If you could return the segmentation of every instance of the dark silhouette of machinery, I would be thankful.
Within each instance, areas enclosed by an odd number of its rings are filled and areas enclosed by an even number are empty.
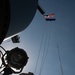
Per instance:
[[[42,5],[38,4],[37,8],[42,15],[46,14],[45,13],[45,12],[41,6]]]
[[[17,36],[11,37],[12,42],[15,43],[20,43],[20,39],[19,35],[15,35]]]
[[[22,31],[28,27],[31,22],[32,21],[37,9],[38,9],[43,16],[45,16],[47,17],[45,18],[48,22],[48,20],[53,21],[57,19],[53,18],[50,18],[50,14],[48,15],[44,15],[45,13],[45,12],[38,3],[38,0],[0,0],[0,45],[3,41],[3,40],[9,37],[11,37],[13,43],[17,43],[21,42],[19,40],[18,33]],[[5,75],[5,74],[6,73],[7,73],[9,74],[6,74],[7,75],[9,75],[13,73],[20,73],[20,75],[34,75],[34,74],[30,72],[28,73],[22,73],[21,74],[22,71],[24,67],[24,65],[25,67],[28,61],[28,57],[29,58],[26,52],[22,49],[18,47],[14,48],[10,50],[6,50],[1,46],[0,46],[2,49],[1,51],[0,49],[2,63],[0,67],[1,70],[2,68],[1,74],[3,70],[4,72],[4,73],[3,75]],[[3,52],[4,49],[4,54]],[[8,72],[9,71],[10,71],[9,73]],[[15,37],[12,37],[13,36]],[[17,70],[14,70],[15,69]]]
[[[2,63],[0,67],[3,68],[4,66],[4,69],[2,71],[5,69],[9,69],[10,71],[10,67],[13,72],[11,73],[20,73],[24,67],[24,65],[25,67],[28,61],[28,57],[29,58],[26,52],[27,51],[25,51],[22,49],[17,47],[13,49],[9,50],[5,50],[1,45],[0,47],[6,52],[4,54],[0,51]],[[16,71],[12,69],[12,68],[16,69]],[[7,68],[8,65],[9,68]],[[18,70],[18,71],[17,72],[17,70]]]
[[[16,36],[13,35],[16,35],[20,32],[27,28],[33,19],[37,9],[38,4],[38,0],[0,0],[0,44],[2,43],[4,39],[8,38],[8,37],[14,36],[14,38],[12,37],[13,44],[14,43],[15,43],[19,42],[19,38]],[[0,72],[2,73],[3,70],[4,72],[4,73],[10,70],[12,70],[11,74],[12,73],[21,73],[23,68],[24,68],[24,65],[25,67],[28,61],[28,56],[26,52],[22,49],[18,47],[15,48],[10,50],[6,50],[1,46],[0,46],[2,49],[1,51],[0,49],[2,63],[0,67],[0,69],[4,69]],[[10,74],[11,73],[7,74],[10,75]],[[4,54],[3,52],[4,49]],[[14,70],[15,69],[17,70]]]
[[[38,0],[17,0],[19,1],[15,0],[0,0],[0,45],[4,39],[19,33],[20,32],[27,28],[33,19],[37,9],[38,4]]]

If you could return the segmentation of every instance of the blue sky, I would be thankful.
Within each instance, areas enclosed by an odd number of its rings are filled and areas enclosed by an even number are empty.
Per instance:
[[[75,19],[74,21],[75,17],[75,1],[73,0],[60,0],[62,1],[58,0],[39,0],[39,2],[45,11],[46,13],[44,14],[54,13],[56,18],[56,21],[52,22],[48,21],[50,22],[45,21],[45,20],[38,10],[37,11],[33,20],[29,26],[23,31],[21,32],[19,36],[21,37],[20,41],[22,41],[18,44],[13,44],[10,40],[8,43],[8,40],[2,43],[2,46],[8,50],[9,49],[11,49],[17,46],[19,46],[21,48],[25,49],[25,50],[27,53],[29,57],[29,59],[28,63],[25,67],[23,71],[24,72],[34,72],[36,63],[37,61],[37,56],[38,58],[39,48],[40,50],[40,55],[39,58],[40,56],[38,63],[38,67],[37,67],[35,75],[62,75],[61,72],[60,64],[58,54],[58,50],[57,45],[58,43],[60,54],[64,75],[75,75]],[[45,63],[41,72],[41,74],[39,74],[40,72],[41,63],[43,54],[45,48],[45,51],[49,50],[48,51],[47,56],[45,62]],[[41,40],[43,39],[42,44],[41,49],[40,48],[41,43]],[[42,35],[43,34],[43,37],[42,39]],[[45,25],[45,29],[44,27]],[[44,35],[43,33],[44,32]]]

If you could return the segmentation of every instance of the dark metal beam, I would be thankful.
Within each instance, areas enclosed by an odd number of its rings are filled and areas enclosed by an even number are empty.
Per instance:
[[[38,3],[38,7],[37,7],[39,11],[42,15],[46,13],[45,12],[39,4]]]

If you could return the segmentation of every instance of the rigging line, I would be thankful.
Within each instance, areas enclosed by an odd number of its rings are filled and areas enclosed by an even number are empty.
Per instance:
[[[49,32],[49,36],[47,48],[45,55],[43,59],[43,61],[40,73],[39,75],[41,75],[43,69],[46,61],[47,55],[49,50],[50,40],[50,34]]]
[[[48,28],[46,28],[47,31],[46,31],[47,34],[46,34],[47,35],[45,40],[44,52],[43,52],[42,62],[41,62],[40,72],[39,72],[39,75],[41,75],[46,59],[48,53],[48,49],[49,49],[50,38],[49,38],[51,36],[49,35],[49,37],[48,37]],[[47,26],[48,27],[48,26]],[[49,38],[49,39],[48,38]],[[47,49],[46,49],[47,48]]]
[[[61,71],[61,74],[64,75],[62,64],[60,53],[59,49],[60,51],[58,43],[56,40],[56,44],[58,52],[59,59]],[[54,27],[54,32],[56,39],[57,40],[55,28]]]
[[[45,34],[45,23],[43,29],[42,33],[42,37],[39,49],[38,55],[35,67],[34,74],[35,75],[37,68],[40,56],[42,46],[44,34]]]
[[[63,70],[61,59],[59,49],[58,43],[57,46],[58,52],[60,64],[62,75],[64,75]]]
[[[47,25],[46,28],[46,33],[45,37],[46,35],[45,39],[44,43],[45,41],[44,46],[44,48],[42,58],[41,62],[39,75],[41,74],[42,66],[44,61],[44,57],[46,49],[46,45],[47,39]]]

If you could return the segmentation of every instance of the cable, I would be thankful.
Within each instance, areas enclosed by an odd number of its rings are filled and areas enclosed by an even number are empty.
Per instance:
[[[6,51],[1,45],[0,48],[2,48],[6,53]]]
[[[43,67],[45,63],[46,57],[48,52],[49,44],[48,38],[47,35],[47,25],[44,25],[44,29],[42,34],[42,38],[39,51],[37,60],[34,73],[35,75],[37,68],[40,56],[42,45],[44,37],[44,35],[46,36],[45,41],[44,45],[44,49],[42,58],[40,70],[39,75],[40,75],[43,69]],[[46,51],[46,47],[47,46],[48,46],[47,49]],[[47,40],[48,41],[48,45],[47,44]],[[45,35],[45,31],[46,33],[46,35]],[[45,28],[45,26],[46,26],[46,27]],[[45,30],[46,28],[46,31]]]
[[[46,36],[44,46],[43,54],[41,62],[40,70],[39,75],[41,75],[43,65],[44,61],[46,48],[47,36],[47,25],[46,28]]]
[[[56,44],[58,52],[59,59],[61,71],[61,74],[64,75],[62,64],[60,53],[59,48],[58,42],[56,41]],[[56,33],[55,29],[54,28],[54,32],[56,39],[57,41]]]
[[[36,71],[38,64],[40,56],[42,46],[44,34],[45,34],[45,26],[44,24],[42,35],[42,37],[39,49],[38,55],[35,68],[34,73],[35,75]]]
[[[48,41],[47,45],[46,42],[45,43],[46,44],[47,48],[47,49],[45,49],[46,47],[44,47],[45,50],[44,54],[43,55],[42,61],[43,60],[41,63],[41,67],[39,75],[41,75],[43,69],[45,64],[46,59],[48,52],[50,43],[50,32],[49,34],[49,39],[45,39],[47,40],[46,41],[48,40]]]
[[[62,75],[64,75],[63,70],[61,59],[59,49],[58,43],[57,45],[58,52],[59,58],[60,66]]]

